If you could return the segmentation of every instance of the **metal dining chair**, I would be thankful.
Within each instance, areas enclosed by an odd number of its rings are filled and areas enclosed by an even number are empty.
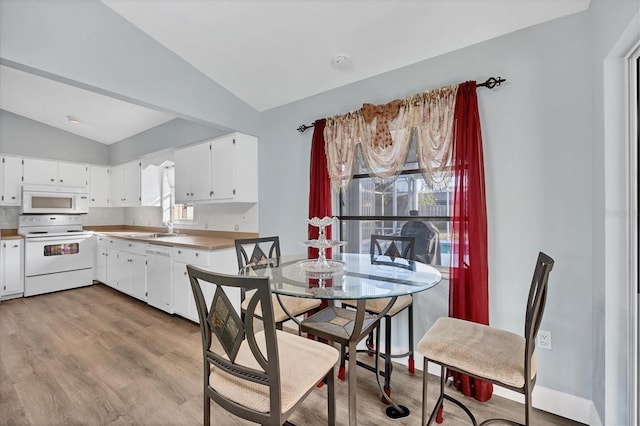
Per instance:
[[[235,246],[239,270],[248,267],[255,269],[264,268],[272,263],[278,266],[281,254],[279,240],[278,236],[271,237],[265,237],[241,239],[235,239]],[[282,329],[283,323],[292,318],[312,312],[320,306],[322,300],[316,299],[311,299],[286,296],[272,295],[274,311],[274,316],[277,328]],[[243,313],[246,311],[251,295],[241,288],[241,297],[242,303],[241,308]],[[255,315],[261,318],[262,312],[260,304],[256,309]]]
[[[203,362],[204,424],[209,426],[211,417],[211,400],[227,411],[241,418],[264,425],[283,425],[306,397],[315,389],[318,382],[327,380],[327,395],[328,425],[335,425],[335,405],[334,370],[339,358],[339,352],[331,346],[276,329],[269,277],[252,277],[218,274],[187,264],[187,269],[198,312],[203,352]],[[252,291],[244,321],[240,317],[227,296],[227,290],[233,288],[245,288]],[[201,287],[214,284],[216,288],[211,306],[207,306]],[[262,308],[259,323],[254,325],[255,312],[259,304]]]
[[[422,425],[431,424],[434,419],[441,424],[444,398],[463,409],[476,426],[477,421],[469,409],[460,401],[445,393],[445,385],[448,370],[455,371],[524,394],[525,398],[525,425],[530,425],[532,404],[531,395],[536,379],[535,339],[542,320],[547,296],[548,276],[554,265],[554,260],[546,254],[539,252],[526,306],[524,337],[514,333],[469,321],[448,317],[440,317],[427,332],[418,344],[418,350],[424,355]],[[440,393],[427,423],[427,399],[428,365],[429,361],[441,365]],[[520,424],[510,420],[500,419],[484,420],[481,425],[497,422],[513,424]]]
[[[411,374],[415,374],[413,319],[413,299],[411,295],[399,296],[384,316],[385,332],[385,350],[383,357],[385,362],[384,377],[384,391],[389,397],[391,394],[391,376],[392,368],[391,358],[408,357],[408,369]],[[372,264],[377,264],[403,268],[411,268],[411,264],[406,261],[415,259],[415,236],[401,236],[379,235],[371,235],[370,252]],[[391,354],[391,319],[406,309],[408,313],[408,333],[409,347],[407,352],[400,354]],[[389,298],[366,300],[366,312],[376,315],[380,314],[390,302]],[[341,361],[338,377],[343,380],[345,376],[345,349],[343,345]],[[368,335],[366,342],[369,353],[375,350],[373,332]],[[357,307],[354,300],[342,300],[343,306]],[[380,332],[380,324],[375,329],[376,334]]]

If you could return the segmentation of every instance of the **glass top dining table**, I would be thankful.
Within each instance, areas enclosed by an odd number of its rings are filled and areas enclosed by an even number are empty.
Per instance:
[[[378,257],[374,259],[368,254],[344,253],[334,253],[333,257],[322,264],[318,264],[316,259],[307,259],[306,254],[283,256],[277,261],[269,259],[258,269],[251,268],[251,275],[269,276],[272,293],[278,295],[322,299],[329,301],[329,306],[321,311],[301,321],[289,315],[300,326],[300,330],[337,342],[348,347],[349,353],[356,354],[356,344],[377,326],[378,322],[392,306],[397,297],[422,292],[435,286],[441,281],[442,275],[434,267],[419,262],[397,258]],[[356,384],[356,357],[352,356],[348,358],[348,383],[349,425],[357,425]],[[387,307],[377,315],[366,313],[366,300],[389,297]],[[387,410],[387,416],[394,418],[410,415],[407,407],[396,405],[389,397],[385,397],[391,405]],[[347,299],[357,300],[356,312],[336,306],[338,301]],[[378,376],[378,386],[382,390]]]
[[[326,299],[369,299],[395,297],[420,292],[436,286],[442,278],[440,272],[431,266],[411,260],[397,259],[392,264],[390,258],[388,262],[378,257],[374,262],[369,254],[346,253],[335,253],[330,261],[329,270],[325,271],[320,267],[315,267],[316,259],[307,259],[306,255],[298,255],[282,256],[278,265],[265,268],[262,273],[269,276],[272,293],[298,297]]]

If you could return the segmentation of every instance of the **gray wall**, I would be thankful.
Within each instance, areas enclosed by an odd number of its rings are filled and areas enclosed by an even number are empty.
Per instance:
[[[162,124],[146,131],[122,140],[109,146],[111,164],[116,164],[138,158],[148,154],[178,146],[185,145],[212,138],[228,133],[228,132],[217,128],[187,121],[183,119],[178,118]]]
[[[264,112],[260,151],[260,234],[279,234],[285,252],[299,251],[299,242],[305,239],[311,130],[302,135],[294,130],[301,124],[356,109],[366,102],[381,103],[420,91],[470,79],[484,80],[488,76],[501,75],[509,80],[503,87],[493,90],[479,89],[480,114],[483,128],[489,228],[490,282],[490,320],[493,325],[519,333],[523,333],[524,307],[537,251],[545,251],[557,261],[551,277],[549,299],[542,327],[553,332],[553,351],[538,351],[538,385],[595,401],[600,415],[604,419],[603,351],[604,335],[592,333],[592,325],[603,321],[601,310],[592,310],[604,295],[603,267],[593,268],[602,258],[602,214],[600,205],[604,196],[601,182],[603,170],[602,139],[594,140],[593,131],[602,128],[602,116],[594,108],[594,79],[602,78],[602,53],[607,51],[638,8],[637,1],[621,2],[595,2],[596,9],[540,25],[278,108]],[[620,419],[626,408],[622,402],[607,418]]]
[[[95,164],[109,165],[109,146],[56,128],[9,112],[4,110],[0,110],[0,153],[20,155]]]

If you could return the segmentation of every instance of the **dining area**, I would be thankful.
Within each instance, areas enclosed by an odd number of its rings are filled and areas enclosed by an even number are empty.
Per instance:
[[[282,256],[278,236],[235,240],[239,271],[237,276],[220,274],[189,265],[187,269],[198,312],[203,352],[203,424],[211,424],[212,403],[241,418],[260,424],[290,424],[289,419],[312,393],[318,395],[318,389],[326,388],[326,424],[370,424],[359,419],[359,412],[370,417],[369,406],[378,405],[384,415],[376,424],[421,420],[420,424],[443,423],[444,399],[456,404],[475,426],[478,422],[467,406],[444,392],[450,374],[463,374],[515,390],[525,395],[525,424],[532,424],[531,391],[535,382],[535,362],[532,350],[544,307],[548,276],[554,261],[541,252],[537,260],[527,308],[526,340],[509,332],[460,320],[451,331],[445,317],[438,320],[414,347],[413,297],[436,287],[442,280],[442,273],[431,265],[415,260],[415,236],[370,235],[370,253],[347,253],[336,250],[345,242],[328,238],[326,228],[337,222],[337,217],[309,218],[308,225],[318,228],[317,238],[304,241],[304,245],[318,250],[312,259],[307,253]],[[399,355],[393,354],[391,319],[404,310],[408,310],[408,331],[408,351]],[[474,347],[480,363],[487,357],[502,361],[501,351],[521,358],[492,368],[480,365],[469,367],[468,360],[474,333],[487,338],[484,347]],[[428,410],[428,361],[441,365],[440,395]],[[407,364],[406,376],[399,380],[399,392],[392,392],[393,357],[402,357]],[[240,288],[243,308],[237,313],[224,291]],[[523,384],[504,383],[498,370],[519,376]],[[434,349],[433,335],[454,349]],[[416,378],[415,357],[423,361],[422,380]],[[213,300],[205,300],[205,286],[216,286]],[[421,384],[421,400],[415,391],[407,395],[406,390]],[[368,377],[366,392],[358,384],[363,374]],[[347,407],[337,418],[337,402]],[[447,338],[462,329],[467,336]],[[336,398],[336,387],[346,388],[340,398]],[[416,400],[420,401],[418,410],[414,407]]]

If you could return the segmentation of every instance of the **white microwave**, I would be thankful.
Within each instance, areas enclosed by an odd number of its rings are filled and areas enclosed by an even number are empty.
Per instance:
[[[38,214],[88,214],[89,198],[86,188],[80,187],[60,187],[40,185],[23,185],[22,192],[22,202],[21,213]]]

